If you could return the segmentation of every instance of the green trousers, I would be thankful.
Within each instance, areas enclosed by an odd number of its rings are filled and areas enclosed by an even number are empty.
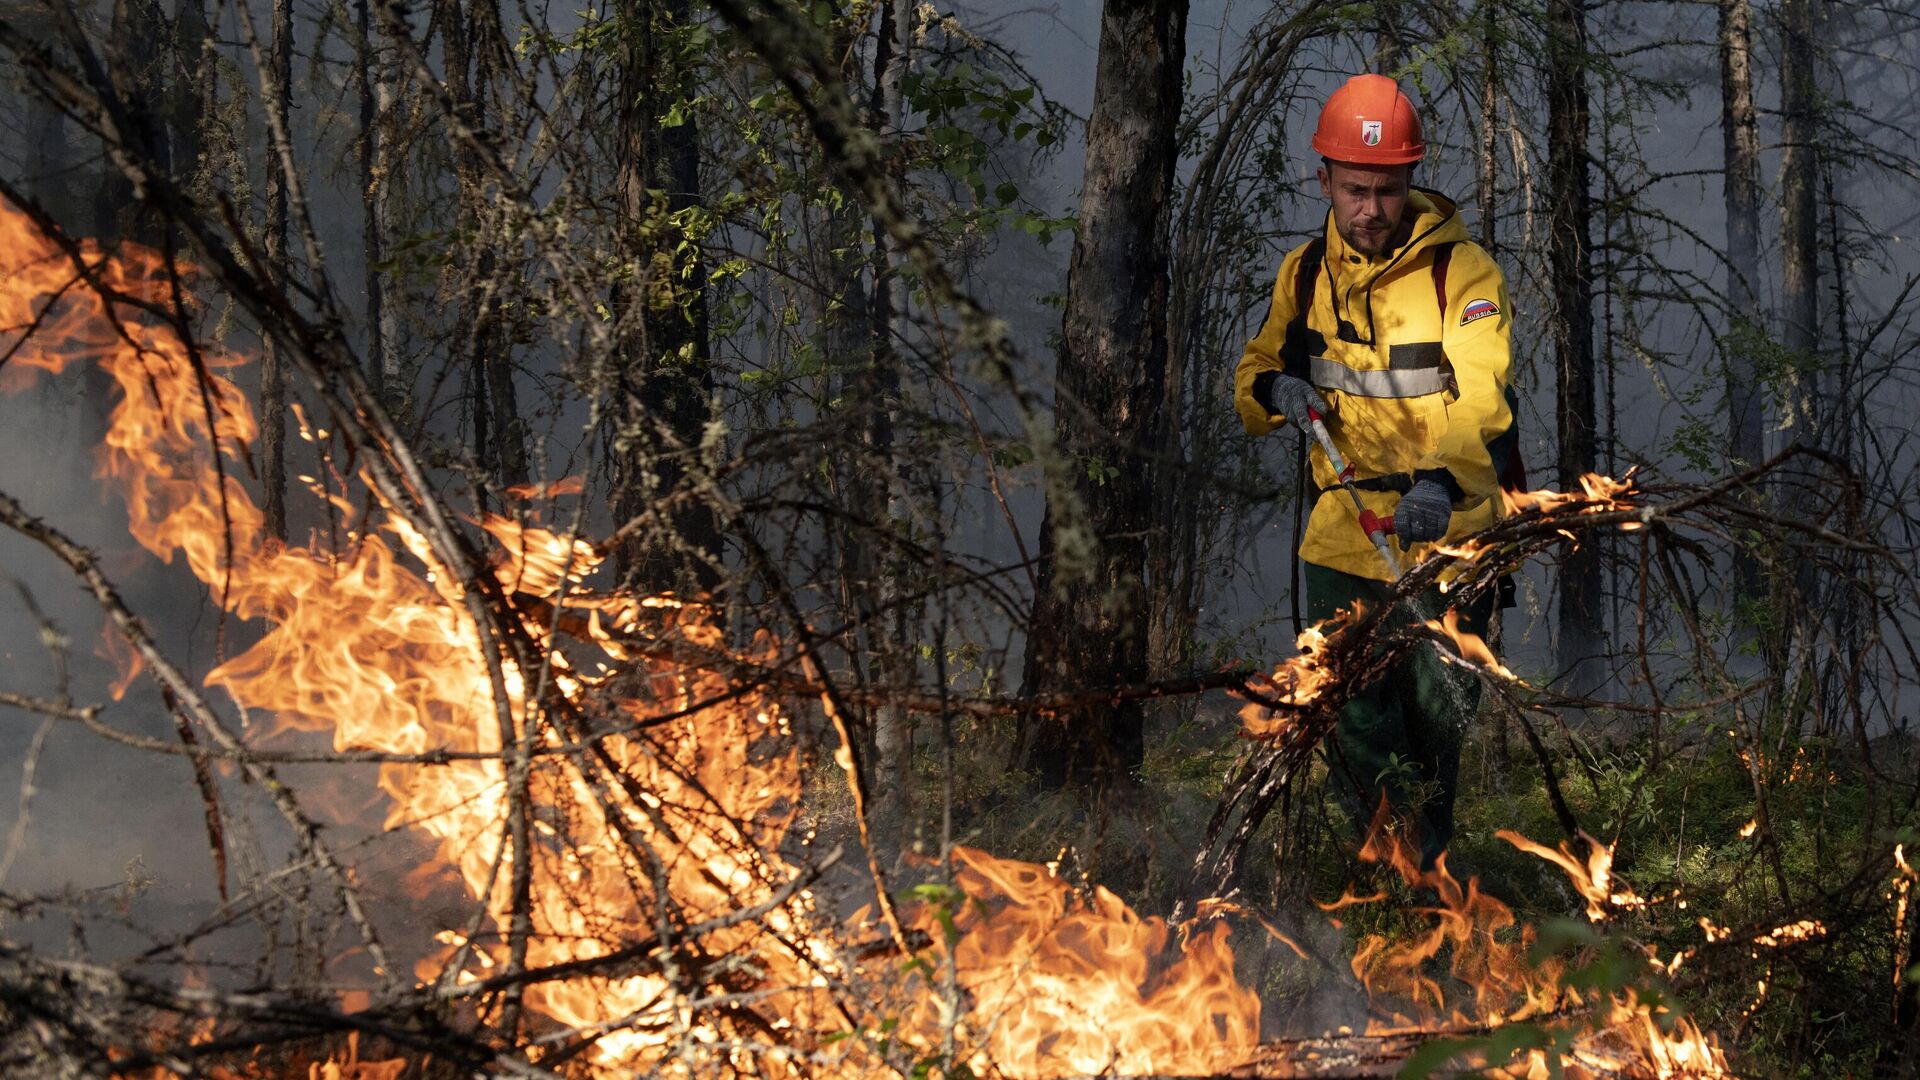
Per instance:
[[[1428,868],[1451,841],[1461,747],[1466,727],[1477,711],[1482,690],[1475,675],[1441,661],[1433,648],[1422,646],[1399,660],[1386,674],[1361,690],[1344,706],[1336,730],[1325,746],[1335,796],[1359,830],[1366,831],[1382,798],[1416,825],[1424,864]],[[1367,605],[1381,604],[1389,585],[1306,562],[1304,572],[1309,619],[1319,622],[1358,600]],[[1447,605],[1438,591],[1421,595],[1411,607],[1405,604],[1393,614],[1393,625],[1440,617]],[[1490,594],[1461,612],[1460,627],[1484,637],[1494,600]]]

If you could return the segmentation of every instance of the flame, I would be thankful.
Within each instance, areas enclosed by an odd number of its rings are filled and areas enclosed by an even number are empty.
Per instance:
[[[1904,853],[1904,844],[1896,844],[1893,853],[1895,868],[1893,890],[1890,898],[1893,902],[1893,939],[1896,943],[1891,979],[1896,990],[1905,985],[1908,967],[1908,948],[1907,919],[1913,883],[1920,875],[1909,863]]]
[[[1536,967],[1527,956],[1535,938],[1531,926],[1506,934],[1516,923],[1508,906],[1482,891],[1476,878],[1461,884],[1448,869],[1444,852],[1432,869],[1422,869],[1420,853],[1383,803],[1358,857],[1364,862],[1385,864],[1410,886],[1428,892],[1434,902],[1416,909],[1432,923],[1406,940],[1393,940],[1382,934],[1369,934],[1361,939],[1350,965],[1353,974],[1381,1014],[1368,1023],[1368,1035],[1386,1035],[1444,1027],[1493,1026],[1557,1011],[1567,1000],[1556,963]],[[1449,1002],[1436,976],[1435,962],[1445,954],[1446,972],[1472,990],[1472,1002]]]
[[[167,303],[166,264],[142,249],[77,248],[105,289],[73,287],[73,265],[19,214],[0,207],[0,325],[16,328],[0,388],[78,361],[98,364],[119,387],[99,468],[125,495],[133,538],[164,561],[179,558],[235,615],[267,624],[262,639],[206,676],[247,708],[275,717],[254,734],[326,733],[336,748],[474,755],[379,766],[389,828],[420,833],[484,913],[478,934],[443,926],[413,972],[423,985],[475,988],[507,971],[516,938],[531,969],[630,953],[632,963],[600,975],[555,977],[526,987],[528,1007],[591,1045],[566,1067],[602,1075],[888,1075],[900,1051],[1008,1077],[1223,1071],[1253,1052],[1261,1023],[1258,998],[1235,978],[1226,924],[1215,918],[1177,926],[1139,915],[1102,887],[1074,888],[1049,867],[956,848],[949,880],[904,913],[922,946],[906,958],[859,920],[833,921],[799,883],[806,838],[790,835],[803,789],[802,758],[782,703],[725,677],[719,661],[775,662],[767,636],[739,649],[700,602],[596,591],[586,584],[600,557],[592,543],[503,517],[475,521],[495,542],[491,572],[513,604],[511,629],[536,646],[526,668],[489,660],[456,578],[403,516],[350,503],[341,476],[308,487],[356,524],[343,551],[267,541],[261,512],[241,482],[257,427],[244,395],[222,375],[246,359],[215,348],[192,354],[168,326],[101,294]],[[1556,1017],[1576,1006],[1595,1010],[1598,1028],[1573,1040],[1563,1062],[1672,1075],[1724,1072],[1719,1050],[1695,1026],[1630,993],[1589,1001],[1563,983],[1561,965],[1528,962],[1534,935],[1499,901],[1439,865],[1424,871],[1404,835],[1377,825],[1362,854],[1432,893],[1431,926],[1408,941],[1363,938],[1350,965],[1377,1008],[1369,1033]],[[1354,612],[1308,629],[1270,679],[1273,697],[1295,708],[1313,703],[1337,678],[1325,660],[1330,638]],[[1596,919],[1643,902],[1611,879],[1611,850],[1593,842],[1585,859],[1504,833],[1507,840],[1562,867]],[[309,1080],[393,1080],[405,1063],[362,1061],[353,1042],[307,1071]],[[1584,496],[1522,495],[1544,509],[1585,499],[1587,513],[1623,507],[1632,482],[1589,476]],[[507,756],[523,752],[530,837],[523,852],[510,841]],[[1513,677],[1452,614],[1434,625],[1466,658]],[[1825,932],[1809,919],[1754,935],[1754,948],[1784,946]],[[1272,736],[1287,726],[1256,705],[1242,713],[1249,735]],[[1449,1002],[1434,967],[1442,957],[1471,1000]],[[841,992],[866,980],[893,984],[865,1003]],[[536,1063],[567,1043],[549,1038],[522,1047]],[[713,667],[659,659],[678,649],[716,659]],[[516,870],[530,880],[530,905],[516,910]],[[1329,910],[1377,900],[1348,894]],[[1518,1068],[1548,1070],[1540,1052]]]
[[[1586,902],[1588,920],[1597,923],[1607,921],[1615,911],[1643,908],[1649,903],[1626,887],[1615,885],[1612,876],[1613,848],[1583,832],[1579,835],[1589,851],[1584,860],[1576,856],[1570,843],[1564,840],[1555,848],[1548,848],[1510,830],[1498,830],[1494,835],[1519,849],[1559,866]]]
[[[1360,617],[1361,609],[1357,603],[1351,610],[1343,609],[1330,618],[1306,627],[1296,638],[1297,655],[1280,663],[1270,676],[1259,676],[1249,682],[1267,698],[1295,708],[1307,707],[1338,680],[1338,674],[1326,664],[1327,648],[1344,627]],[[1250,738],[1271,739],[1292,728],[1292,717],[1257,701],[1241,708],[1242,734]]]
[[[932,934],[946,918],[957,933],[944,948],[973,1010],[956,1034],[979,1048],[970,1064],[978,1071],[990,1064],[1008,1075],[1028,1077],[1097,1074],[1210,1073],[1245,1060],[1257,1043],[1260,1011],[1257,996],[1235,980],[1226,923],[1174,928],[1155,918],[1141,918],[1104,887],[1078,892],[1044,866],[998,858],[971,848],[954,851],[954,886],[969,899],[957,908],[922,907],[915,924]],[[932,1031],[936,1017],[923,1015],[920,1028]]]
[[[1584,514],[1607,513],[1634,509],[1632,497],[1639,494],[1635,477],[1636,467],[1619,479],[1592,472],[1584,474],[1579,481],[1581,492],[1575,493],[1544,489],[1528,492],[1513,492],[1502,489],[1501,494],[1506,514],[1513,515],[1533,510],[1548,512],[1571,506],[1578,508],[1577,512]],[[1618,527],[1623,531],[1633,531],[1644,528],[1649,515],[1644,510],[1641,519],[1622,522]],[[1576,539],[1571,532],[1567,532],[1568,539]]]
[[[1462,884],[1448,870],[1444,853],[1430,871],[1421,869],[1419,853],[1383,805],[1360,855],[1363,860],[1385,864],[1413,888],[1428,891],[1434,901],[1415,910],[1431,923],[1404,941],[1368,934],[1358,948],[1351,967],[1375,1009],[1367,1034],[1426,1033],[1441,1027],[1482,1028],[1522,1020],[1561,1026],[1588,1009],[1587,1029],[1576,1032],[1556,1062],[1544,1050],[1534,1050],[1518,1062],[1479,1062],[1509,1076],[1540,1077],[1568,1073],[1574,1065],[1607,1075],[1698,1076],[1729,1075],[1716,1042],[1691,1021],[1630,990],[1606,996],[1568,986],[1561,962],[1531,963],[1528,955],[1535,938],[1532,927],[1516,927],[1510,908],[1482,891],[1474,878]],[[1644,903],[1611,878],[1612,850],[1587,838],[1590,856],[1577,859],[1566,844],[1554,850],[1503,830],[1500,837],[1559,866],[1588,901],[1589,916],[1597,921],[1611,911]],[[1470,990],[1470,1000],[1449,1001],[1436,972],[1443,957],[1447,974]]]
[[[1498,660],[1485,640],[1476,634],[1459,626],[1460,614],[1458,610],[1450,608],[1443,615],[1441,620],[1427,620],[1424,624],[1428,629],[1448,639],[1453,645],[1458,655],[1511,682],[1522,682],[1515,674]]]
[[[948,1001],[923,973],[903,1026],[836,994],[863,977],[900,981],[900,956],[873,949],[872,934],[822,917],[789,857],[807,842],[789,835],[803,790],[802,757],[781,704],[706,667],[656,659],[680,648],[721,660],[735,653],[706,608],[695,602],[593,591],[584,584],[600,555],[585,541],[498,516],[476,521],[496,542],[492,572],[515,604],[512,628],[538,647],[529,667],[490,665],[457,581],[406,519],[378,505],[363,513],[347,500],[345,478],[307,485],[355,525],[342,551],[268,541],[262,513],[241,482],[257,427],[245,396],[222,375],[246,359],[215,348],[193,355],[168,326],[102,294],[168,302],[166,263],[146,249],[79,247],[105,289],[74,287],[72,264],[22,216],[0,205],[0,319],[15,330],[1,382],[18,389],[29,372],[95,362],[119,386],[99,469],[125,495],[133,538],[166,562],[178,557],[236,615],[268,625],[260,641],[207,674],[245,708],[274,716],[254,737],[325,732],[335,747],[450,759],[381,764],[377,782],[389,803],[385,827],[421,833],[487,916],[478,935],[443,927],[413,972],[423,985],[472,988],[508,970],[511,940],[523,940],[527,969],[633,953],[618,973],[548,978],[525,987],[528,1008],[592,1043],[568,1065],[607,1074],[887,1074],[890,1041],[929,1051],[956,1037],[978,1071],[1039,1078],[1113,1069],[1148,1071],[1226,1067],[1258,1038],[1258,999],[1234,979],[1225,923],[1174,927],[1136,914],[1103,888],[1081,895],[1041,867],[963,849],[954,853],[954,886],[972,900],[952,910],[930,902],[908,910],[908,921],[936,941],[924,964],[949,974],[964,996]],[[510,841],[507,757],[524,752],[531,838],[523,852]],[[358,1047],[311,1068],[313,1080],[386,1080],[389,1064],[358,1061]],[[531,901],[517,919],[513,881],[524,860]],[[772,642],[762,634],[740,658],[774,663]],[[523,1047],[536,1062],[558,1041]],[[567,481],[528,496],[577,490]]]

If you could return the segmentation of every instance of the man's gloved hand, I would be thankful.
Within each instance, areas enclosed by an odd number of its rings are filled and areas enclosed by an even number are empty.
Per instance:
[[[1304,429],[1308,420],[1307,411],[1310,407],[1323,418],[1330,413],[1328,404],[1320,392],[1304,379],[1278,372],[1265,372],[1256,378],[1253,388],[1254,396],[1273,414],[1280,414]]]
[[[1421,543],[1435,541],[1444,537],[1448,529],[1452,512],[1451,498],[1443,485],[1433,480],[1420,480],[1401,498],[1394,512],[1394,532],[1406,543]]]

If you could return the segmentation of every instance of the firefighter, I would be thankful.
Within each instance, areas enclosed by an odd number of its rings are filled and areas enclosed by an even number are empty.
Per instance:
[[[1409,565],[1443,541],[1482,529],[1502,514],[1501,459],[1512,449],[1513,399],[1509,393],[1511,305],[1501,272],[1487,252],[1471,240],[1452,200],[1411,182],[1425,149],[1419,116],[1393,80],[1376,74],[1353,77],[1326,101],[1311,145],[1323,160],[1316,176],[1331,207],[1323,233],[1281,260],[1265,324],[1246,347],[1235,377],[1235,406],[1249,434],[1262,435],[1314,408],[1351,466],[1367,508],[1392,518]],[[1362,829],[1383,797],[1415,829],[1428,867],[1450,842],[1462,735],[1480,700],[1477,680],[1443,664],[1433,649],[1418,649],[1347,703],[1326,752],[1338,800]],[[1299,542],[1309,613],[1317,622],[1357,603],[1378,604],[1388,595],[1391,575],[1323,451],[1311,449],[1310,515]],[[1487,596],[1461,612],[1461,627],[1484,636],[1494,597]]]

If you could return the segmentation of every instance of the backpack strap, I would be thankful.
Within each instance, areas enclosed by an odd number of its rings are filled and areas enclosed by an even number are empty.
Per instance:
[[[1295,319],[1304,324],[1310,312],[1325,253],[1326,243],[1323,235],[1308,242],[1297,267],[1294,292],[1296,314]]]
[[[1291,620],[1297,637],[1305,631],[1301,607],[1301,559],[1298,548],[1299,542],[1304,535],[1304,520],[1309,501],[1309,472],[1307,438],[1304,427],[1299,430],[1295,464],[1297,488],[1294,504],[1293,534],[1295,538],[1290,561]],[[1296,332],[1288,336],[1298,339],[1306,328],[1323,262],[1326,242],[1323,234],[1308,242],[1297,265],[1294,292],[1296,314],[1293,321]],[[1319,493],[1316,487],[1311,498],[1317,502]]]
[[[1449,298],[1447,290],[1447,276],[1455,241],[1436,245],[1432,265],[1432,274],[1438,308],[1443,324],[1449,307]]]

